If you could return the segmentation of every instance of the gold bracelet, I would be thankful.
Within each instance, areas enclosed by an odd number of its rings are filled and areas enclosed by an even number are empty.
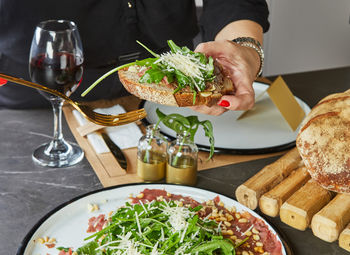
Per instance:
[[[258,77],[262,74],[264,63],[264,52],[259,41],[255,40],[254,38],[248,37],[239,37],[234,39],[233,38],[232,42],[236,43],[242,46],[248,47],[253,49],[258,53],[260,60],[260,65],[259,70],[257,73],[256,77]]]

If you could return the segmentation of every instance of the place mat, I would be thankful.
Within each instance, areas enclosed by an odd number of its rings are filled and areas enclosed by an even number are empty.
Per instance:
[[[128,167],[127,172],[121,168],[111,152],[96,154],[93,148],[86,137],[80,135],[77,129],[79,125],[72,112],[74,108],[67,104],[66,103],[63,107],[64,114],[71,131],[77,142],[84,151],[87,159],[104,187],[106,187],[121,184],[143,182],[143,180],[136,175],[137,165],[136,159],[137,155],[137,147],[125,149],[123,151],[127,159]],[[198,169],[199,171],[237,163],[242,162],[279,155],[286,152],[280,152],[256,155],[241,155],[219,154],[214,154],[213,159],[207,160],[209,152],[199,151]],[[103,100],[90,103],[93,107],[106,108],[118,104],[122,105],[126,111],[136,110],[141,100],[133,96],[128,96],[109,101]],[[143,133],[145,129],[141,121],[137,122]]]

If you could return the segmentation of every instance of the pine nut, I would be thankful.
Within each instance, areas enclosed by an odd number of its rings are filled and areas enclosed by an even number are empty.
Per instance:
[[[56,239],[54,238],[49,238],[48,243],[55,243],[56,241]]]
[[[206,204],[211,206],[215,205],[214,204],[212,200],[208,200],[207,202],[206,200]]]
[[[237,238],[237,236],[233,235],[229,237],[231,238],[229,239],[232,239],[234,242]]]
[[[44,244],[45,242],[46,241],[42,238],[38,238],[37,240],[39,243]]]
[[[251,237],[252,233],[251,231],[247,231],[246,230],[245,235],[249,237],[250,235]]]
[[[92,204],[88,204],[87,207],[89,212],[93,212],[94,208]]]
[[[260,254],[264,253],[264,249],[260,246],[258,247],[254,247],[254,250],[257,252],[262,253]]]
[[[224,217],[220,217],[220,219],[219,217],[220,221],[223,221],[224,222],[228,220]]]
[[[259,231],[255,228],[253,228],[252,231],[254,234],[259,234]]]
[[[240,223],[246,223],[249,221],[245,218],[242,218],[237,221]]]
[[[231,236],[232,234],[233,236],[233,231],[229,229],[228,231],[227,229],[227,234]]]
[[[227,213],[225,215],[228,221],[232,221],[233,220],[233,216]]]

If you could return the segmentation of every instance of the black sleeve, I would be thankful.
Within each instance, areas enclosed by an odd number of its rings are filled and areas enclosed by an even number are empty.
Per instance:
[[[220,30],[228,24],[234,21],[241,20],[251,20],[256,22],[262,26],[264,33],[269,29],[269,23],[268,18],[269,12],[267,4],[265,0],[203,0],[203,12],[200,21],[201,30],[204,41],[210,41],[215,39],[215,37]]]

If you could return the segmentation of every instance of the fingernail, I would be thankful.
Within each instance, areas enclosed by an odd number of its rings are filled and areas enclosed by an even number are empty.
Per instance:
[[[7,82],[7,80],[0,78],[0,86],[5,85]]]
[[[230,105],[229,101],[225,100],[221,100],[219,103],[220,106],[225,107],[229,107]]]

